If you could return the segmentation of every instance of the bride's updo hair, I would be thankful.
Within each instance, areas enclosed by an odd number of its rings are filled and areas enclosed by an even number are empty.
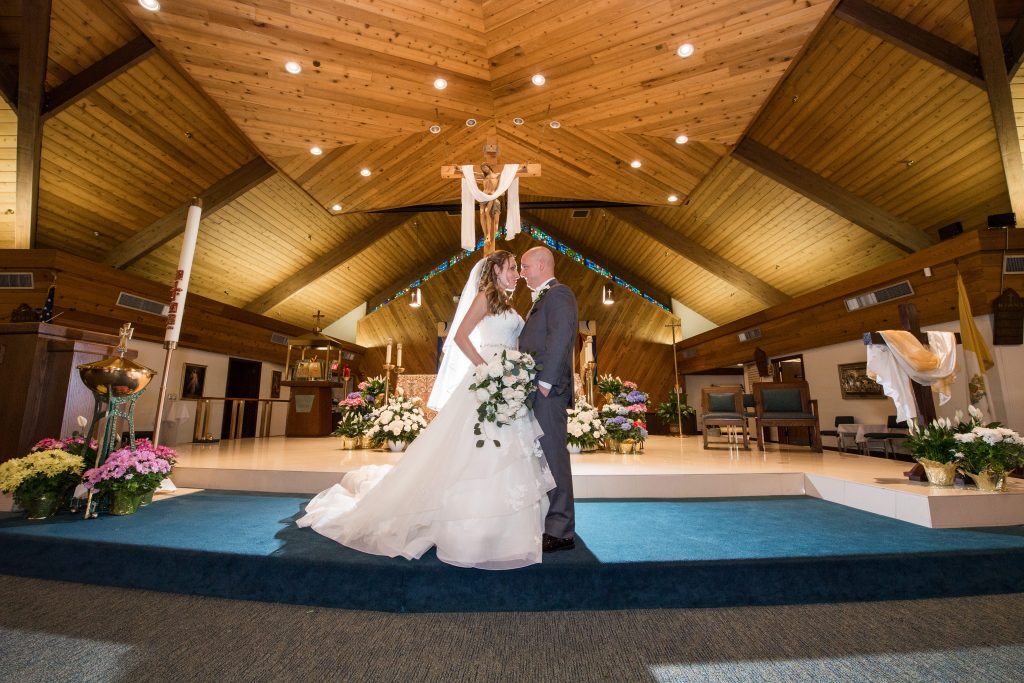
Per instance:
[[[481,272],[478,290],[485,293],[487,302],[487,314],[492,315],[498,315],[512,309],[511,293],[505,290],[498,282],[495,271],[501,269],[509,259],[514,259],[514,255],[510,252],[502,250],[497,250],[484,258],[484,265]]]

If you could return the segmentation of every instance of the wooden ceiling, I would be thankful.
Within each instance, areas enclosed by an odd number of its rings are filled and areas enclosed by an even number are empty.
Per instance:
[[[457,201],[458,183],[440,178],[441,164],[479,163],[484,142],[497,140],[504,160],[541,163],[542,176],[521,181],[525,199],[614,202],[637,206],[596,208],[580,219],[565,208],[536,209],[530,217],[565,243],[721,324],[884,264],[935,241],[937,228],[958,220],[968,229],[983,227],[987,215],[1012,209],[986,88],[875,30],[899,22],[963,52],[978,53],[968,0],[841,0],[597,0],[577,3],[529,0],[162,0],[160,12],[147,12],[134,0],[52,0],[45,92],[56,100],[115,55],[123,67],[44,117],[36,246],[63,249],[167,282],[176,267],[180,212],[192,195],[221,198],[207,204],[191,286],[200,294],[307,327],[318,308],[332,318],[397,288],[459,251],[457,218],[442,212],[378,213],[374,211]],[[13,244],[13,117],[0,110],[0,247]],[[18,67],[20,3],[0,0],[0,87]],[[1024,0],[1000,0],[995,4],[1001,37],[1011,42]],[[302,63],[302,74],[291,75],[282,68],[288,59]],[[684,41],[697,48],[688,60],[675,55]],[[881,11],[885,21],[864,27],[871,10]],[[540,88],[529,82],[535,72],[548,79]],[[432,86],[439,76],[450,84],[441,92]]]

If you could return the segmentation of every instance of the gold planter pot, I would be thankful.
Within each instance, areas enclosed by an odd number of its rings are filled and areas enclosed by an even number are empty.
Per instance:
[[[964,474],[972,479],[978,489],[983,491],[998,492],[1002,492],[1006,490],[1006,474],[986,470],[979,473],[963,471]]]
[[[355,437],[341,436],[342,444],[342,448],[346,450],[351,450],[359,448],[361,443],[361,437]]]
[[[953,486],[957,469],[956,463],[942,463],[926,458],[917,458],[917,460],[923,467],[930,485],[937,486],[949,487]]]

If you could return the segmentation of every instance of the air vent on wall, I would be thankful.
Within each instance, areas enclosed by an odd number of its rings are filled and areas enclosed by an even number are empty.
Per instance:
[[[683,359],[689,359],[693,358],[697,356],[697,349],[694,347],[683,349],[682,354],[681,353]]]
[[[1004,256],[1003,274],[1019,274],[1024,273],[1024,255],[1020,254],[1009,254]]]
[[[461,216],[461,210],[459,209],[446,209],[446,214],[449,216]]]
[[[572,218],[585,218],[589,217],[589,210],[585,209],[577,209],[572,211]]]
[[[288,336],[278,333],[272,333],[271,338],[271,342],[276,344],[283,345],[288,345]]]
[[[33,274],[29,272],[27,273],[0,273],[0,289],[32,289],[34,286],[34,281]]]
[[[160,316],[167,316],[168,310],[168,305],[124,292],[120,292],[117,301],[118,306]]]
[[[913,295],[914,291],[909,281],[904,281],[870,292],[854,297],[849,298],[845,300],[846,307],[850,312],[879,304],[896,299]]]
[[[762,333],[759,327],[755,327],[737,334],[737,338],[742,343],[762,338]]]

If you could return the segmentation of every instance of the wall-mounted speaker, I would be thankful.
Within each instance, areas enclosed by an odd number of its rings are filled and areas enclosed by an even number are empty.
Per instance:
[[[1012,213],[997,214],[988,216],[987,223],[989,228],[1011,228],[1016,227],[1015,214],[1011,212]]]
[[[963,227],[961,222],[956,222],[938,229],[938,235],[941,241],[949,239],[963,233]]]

